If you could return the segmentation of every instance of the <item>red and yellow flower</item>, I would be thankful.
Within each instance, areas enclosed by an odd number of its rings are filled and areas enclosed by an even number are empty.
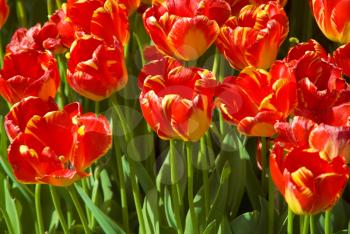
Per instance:
[[[276,58],[280,46],[288,34],[288,18],[283,8],[277,2],[268,2],[270,3],[259,5],[248,5],[241,10],[238,16],[231,16],[222,27],[219,35],[216,44],[220,51],[225,57],[233,68],[242,69],[249,65],[265,69],[269,68],[270,66]]]
[[[301,115],[313,120],[318,123],[323,123],[332,124],[331,118],[332,108],[346,103],[350,101],[350,87],[342,76],[342,70],[334,64],[331,57],[326,52],[319,43],[313,40],[307,42],[298,44],[289,51],[287,56],[284,60],[294,73],[298,86],[298,104],[296,110],[296,115]]]
[[[7,0],[0,0],[0,30],[5,23],[8,17],[9,13],[9,7],[7,3]]]
[[[43,115],[41,110],[31,111],[34,115],[18,119],[12,118],[13,121],[11,125],[21,126],[19,132],[12,142],[8,149],[8,158],[17,179],[23,183],[42,183],[51,184],[57,186],[67,186],[84,177],[90,175],[84,171],[95,161],[104,155],[111,148],[112,138],[111,131],[107,119],[101,115],[98,117],[93,113],[82,114],[79,103],[73,103],[66,106],[61,110],[50,111]],[[9,115],[14,116],[22,115],[25,111],[35,108],[42,108],[43,102],[37,98],[28,98],[23,100],[12,109]],[[34,113],[40,113],[40,116]]]
[[[231,13],[233,16],[237,16],[242,8],[248,5],[254,5],[265,4],[272,0],[226,0],[230,5],[231,9]],[[278,2],[281,6],[285,6],[287,2],[287,0],[279,0],[275,1]]]
[[[105,40],[109,44],[113,44],[115,38],[124,46],[127,42],[129,38],[129,30],[128,15],[127,10],[124,4],[119,4],[117,0],[67,0],[67,15],[68,19],[74,26],[76,31],[82,32],[86,34],[91,34]]]
[[[51,16],[49,21],[44,24],[38,36],[37,40],[42,41],[42,47],[51,51],[59,53],[60,52],[64,52],[69,49],[74,40],[74,36],[75,32],[72,23],[67,20],[66,15],[66,4],[63,4],[61,9],[58,10]]]
[[[342,43],[346,43],[350,42],[350,16],[348,12],[350,8],[350,2],[346,0],[309,0],[309,4],[312,11],[315,19],[319,27],[325,36],[329,39],[336,42]]]
[[[108,97],[125,86],[127,82],[128,78],[122,47],[115,41],[114,45],[107,45],[104,40],[95,37],[90,35],[85,35],[75,40],[72,45],[70,53],[70,58],[68,62],[67,80],[71,88],[81,95],[96,101],[104,99]]]
[[[139,86],[142,91],[139,98],[140,104],[144,117],[149,125],[158,135],[161,139],[181,139],[185,141],[197,141],[207,130],[211,124],[213,105],[214,107],[213,99],[216,83],[215,78],[211,72],[207,70],[199,68],[188,68],[184,67],[177,61],[170,57],[165,57],[162,59],[153,61],[145,66],[142,70],[139,76]]]
[[[253,67],[247,67],[236,77],[227,77],[217,89],[216,94],[216,105],[220,110],[225,120],[232,124],[237,125],[238,130],[246,135],[271,137],[275,132],[274,125],[277,121],[285,120],[293,111],[296,104],[296,84],[292,75],[283,63],[276,63],[271,69],[270,73],[262,69],[258,69]]]
[[[140,6],[140,0],[119,0],[120,5],[121,4],[124,4],[127,10],[129,16],[130,15]]]
[[[219,26],[223,24],[230,15],[230,6],[223,0],[198,0],[182,1],[168,0],[161,3],[156,3],[143,14],[143,19],[145,28],[159,50],[166,54],[185,61],[194,60],[201,56],[210,46],[216,39],[220,30]]]
[[[276,144],[270,155],[270,169],[272,178],[277,188],[283,195],[291,210],[296,214],[303,214],[312,215],[327,210],[331,209],[340,197],[348,179],[349,175],[349,170],[343,157],[339,156],[335,157],[332,161],[328,161],[322,158],[319,152],[313,152],[300,148],[295,148],[285,154],[283,147]]]
[[[322,123],[318,124],[311,120],[300,116],[295,116],[291,122],[277,122],[274,126],[278,136],[274,141],[277,142],[284,147],[285,150],[291,150],[294,148],[298,148],[307,149],[311,152],[319,152],[322,159],[330,161],[337,156],[345,157],[346,161],[350,161],[350,126],[342,125],[344,126],[334,126]]]
[[[5,55],[3,68],[0,72],[0,93],[7,102],[13,104],[28,96],[37,96],[45,100],[55,96],[57,90],[60,82],[60,79],[56,60],[51,53],[47,51],[29,50],[23,50],[16,53],[8,53]]]

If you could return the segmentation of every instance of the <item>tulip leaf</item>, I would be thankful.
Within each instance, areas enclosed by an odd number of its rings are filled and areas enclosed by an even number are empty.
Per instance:
[[[176,228],[176,221],[172,206],[172,199],[170,194],[167,188],[166,186],[164,189],[164,198],[163,196],[165,209],[166,218],[170,227]]]
[[[213,220],[221,220],[223,215],[224,215],[225,209],[227,205],[228,191],[229,184],[228,184],[230,173],[231,175],[231,169],[230,165],[228,161],[227,160],[222,171],[220,180],[220,184],[211,207],[209,214],[208,220],[209,222]]]
[[[252,212],[248,212],[241,215],[234,219],[231,223],[231,228],[233,233],[236,234],[254,234],[258,231],[257,230],[263,231],[261,229],[257,229],[259,220],[260,214],[258,211],[254,211]]]
[[[238,211],[239,206],[245,190],[246,180],[245,181],[246,173],[246,166],[249,156],[242,143],[239,135],[234,129],[226,134],[222,143],[221,151],[216,160],[216,171],[222,171],[226,162],[229,162],[232,173],[231,172],[228,184],[233,185],[228,187],[228,198],[227,205],[231,211],[230,212],[233,217]]]
[[[10,193],[10,186],[8,180],[4,178],[0,178],[1,179],[0,184],[1,190],[3,194],[4,195],[0,196],[1,200],[0,207],[0,211],[5,220],[7,226],[9,230],[9,233],[14,234],[18,234],[22,233],[21,228],[22,226],[20,220],[18,206],[18,201],[13,198],[12,197]]]
[[[142,211],[145,222],[146,233],[150,233],[159,234],[160,232],[160,226],[158,210],[158,195],[156,190],[152,190],[147,193],[145,197]]]
[[[210,223],[209,224],[205,229],[203,232],[203,234],[217,234],[217,229],[218,229],[217,225],[217,221],[215,220]]]
[[[123,229],[109,217],[100,210],[92,201],[84,191],[79,185],[75,184],[75,188],[76,188],[80,196],[93,215],[96,219],[97,223],[98,222],[105,233],[125,233]]]
[[[223,217],[220,224],[218,231],[218,234],[232,234],[232,232],[230,224],[227,217],[225,216],[223,216]]]

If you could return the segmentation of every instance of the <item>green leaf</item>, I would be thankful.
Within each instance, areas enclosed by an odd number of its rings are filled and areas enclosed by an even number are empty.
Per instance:
[[[146,229],[146,233],[150,233],[159,234],[160,232],[160,226],[158,210],[158,194],[156,190],[150,190],[145,197],[142,211],[144,217]]]
[[[257,230],[262,231],[264,230],[258,229],[257,229],[260,216],[260,214],[258,211],[254,211],[252,212],[248,212],[241,215],[234,219],[231,223],[231,228],[233,233],[236,234],[253,234],[257,233]]]
[[[75,184],[75,188],[76,188],[80,196],[86,205],[92,213],[96,220],[98,222],[105,233],[119,233],[117,234],[125,233],[125,231],[116,223],[109,217],[100,210],[91,200],[88,196],[78,184]]]
[[[13,198],[12,197],[10,193],[10,188],[8,180],[4,178],[1,178],[0,185],[1,190],[3,194],[1,197],[0,210],[2,214],[9,229],[10,229],[9,232],[15,234],[20,234],[21,232],[21,225],[19,212],[18,208],[20,205],[18,201]]]
[[[216,160],[216,170],[221,172],[228,161],[232,172],[229,177],[229,181],[228,183],[232,186],[228,186],[228,196],[227,206],[230,210],[231,216],[235,216],[238,211],[239,206],[241,202],[244,193],[246,182],[246,166],[249,156],[242,143],[237,132],[233,130],[226,134],[222,143],[222,147],[221,151]]]
[[[203,232],[203,234],[217,234],[217,229],[218,229],[217,225],[217,221],[215,220],[210,223],[209,224]]]
[[[208,221],[209,222],[213,220],[221,220],[226,210],[227,204],[228,192],[229,182],[228,184],[230,173],[231,175],[231,168],[229,162],[226,162],[226,163],[222,171],[220,180],[220,184],[210,210],[209,212]]]
[[[227,217],[225,216],[224,215],[219,226],[218,233],[219,234],[232,234],[232,231]]]
[[[165,186],[164,191],[164,198],[163,196],[165,209],[166,218],[170,227],[176,228],[176,222],[175,215],[172,208],[172,201],[171,196],[167,188]]]

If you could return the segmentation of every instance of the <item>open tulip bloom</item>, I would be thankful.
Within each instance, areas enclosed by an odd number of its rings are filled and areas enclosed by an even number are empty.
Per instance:
[[[209,234],[260,233],[264,234],[285,233],[350,233],[349,219],[350,191],[348,183],[350,156],[350,0],[80,0],[16,1],[0,0],[0,138],[0,232],[14,234],[74,233]]]
[[[24,183],[45,183],[60,186],[67,186],[80,179],[89,175],[85,170],[95,161],[106,153],[111,146],[112,139],[111,132],[107,119],[101,115],[97,117],[92,113],[83,114],[79,103],[73,103],[65,106],[63,110],[59,110],[53,103],[47,102],[35,97],[29,97],[15,104],[6,117],[5,125],[8,134],[12,141],[8,149],[8,158],[17,179]],[[21,117],[22,113],[26,113],[26,115]]]

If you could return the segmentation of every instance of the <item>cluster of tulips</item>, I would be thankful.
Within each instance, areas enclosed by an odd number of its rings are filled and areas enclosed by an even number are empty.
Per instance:
[[[136,83],[141,91],[139,101],[143,116],[149,126],[163,140],[193,142],[199,141],[213,124],[212,119],[217,110],[221,113],[219,121],[225,121],[244,135],[258,138],[258,153],[268,157],[269,165],[263,165],[263,177],[270,177],[294,214],[311,215],[330,210],[341,196],[349,177],[350,147],[350,88],[346,76],[350,77],[350,43],[349,28],[350,16],[346,11],[350,6],[350,2],[345,0],[310,0],[309,4],[318,26],[328,39],[341,44],[334,52],[329,53],[315,40],[311,39],[305,42],[295,43],[284,58],[277,59],[281,45],[289,34],[289,21],[284,9],[287,1],[241,0],[171,0],[147,2],[120,0],[67,0],[49,19],[42,27],[39,23],[30,28],[19,28],[13,35],[6,48],[0,75],[0,94],[11,107],[4,120],[6,132],[10,141],[8,149],[8,158],[18,182],[34,184],[43,183],[58,186],[67,186],[89,175],[86,169],[108,152],[112,145],[112,132],[109,121],[102,114],[84,113],[79,101],[64,105],[54,103],[62,81],[79,95],[96,102],[114,98],[114,94],[128,85],[128,74],[124,52],[127,48],[130,35],[129,28],[129,15],[142,14],[144,28],[154,44],[145,48],[144,55],[148,63],[143,66],[136,80],[129,80]],[[192,66],[211,46],[216,50],[212,69]],[[223,78],[218,76],[218,59],[228,61],[234,75]],[[6,1],[1,1],[0,27],[5,23],[9,10]],[[56,59],[67,59],[64,82]],[[175,213],[178,230],[181,234],[181,221]],[[175,205],[178,200],[175,187],[172,199]],[[137,213],[141,227],[143,222],[142,213]],[[192,221],[196,219],[194,210],[191,210]]]

